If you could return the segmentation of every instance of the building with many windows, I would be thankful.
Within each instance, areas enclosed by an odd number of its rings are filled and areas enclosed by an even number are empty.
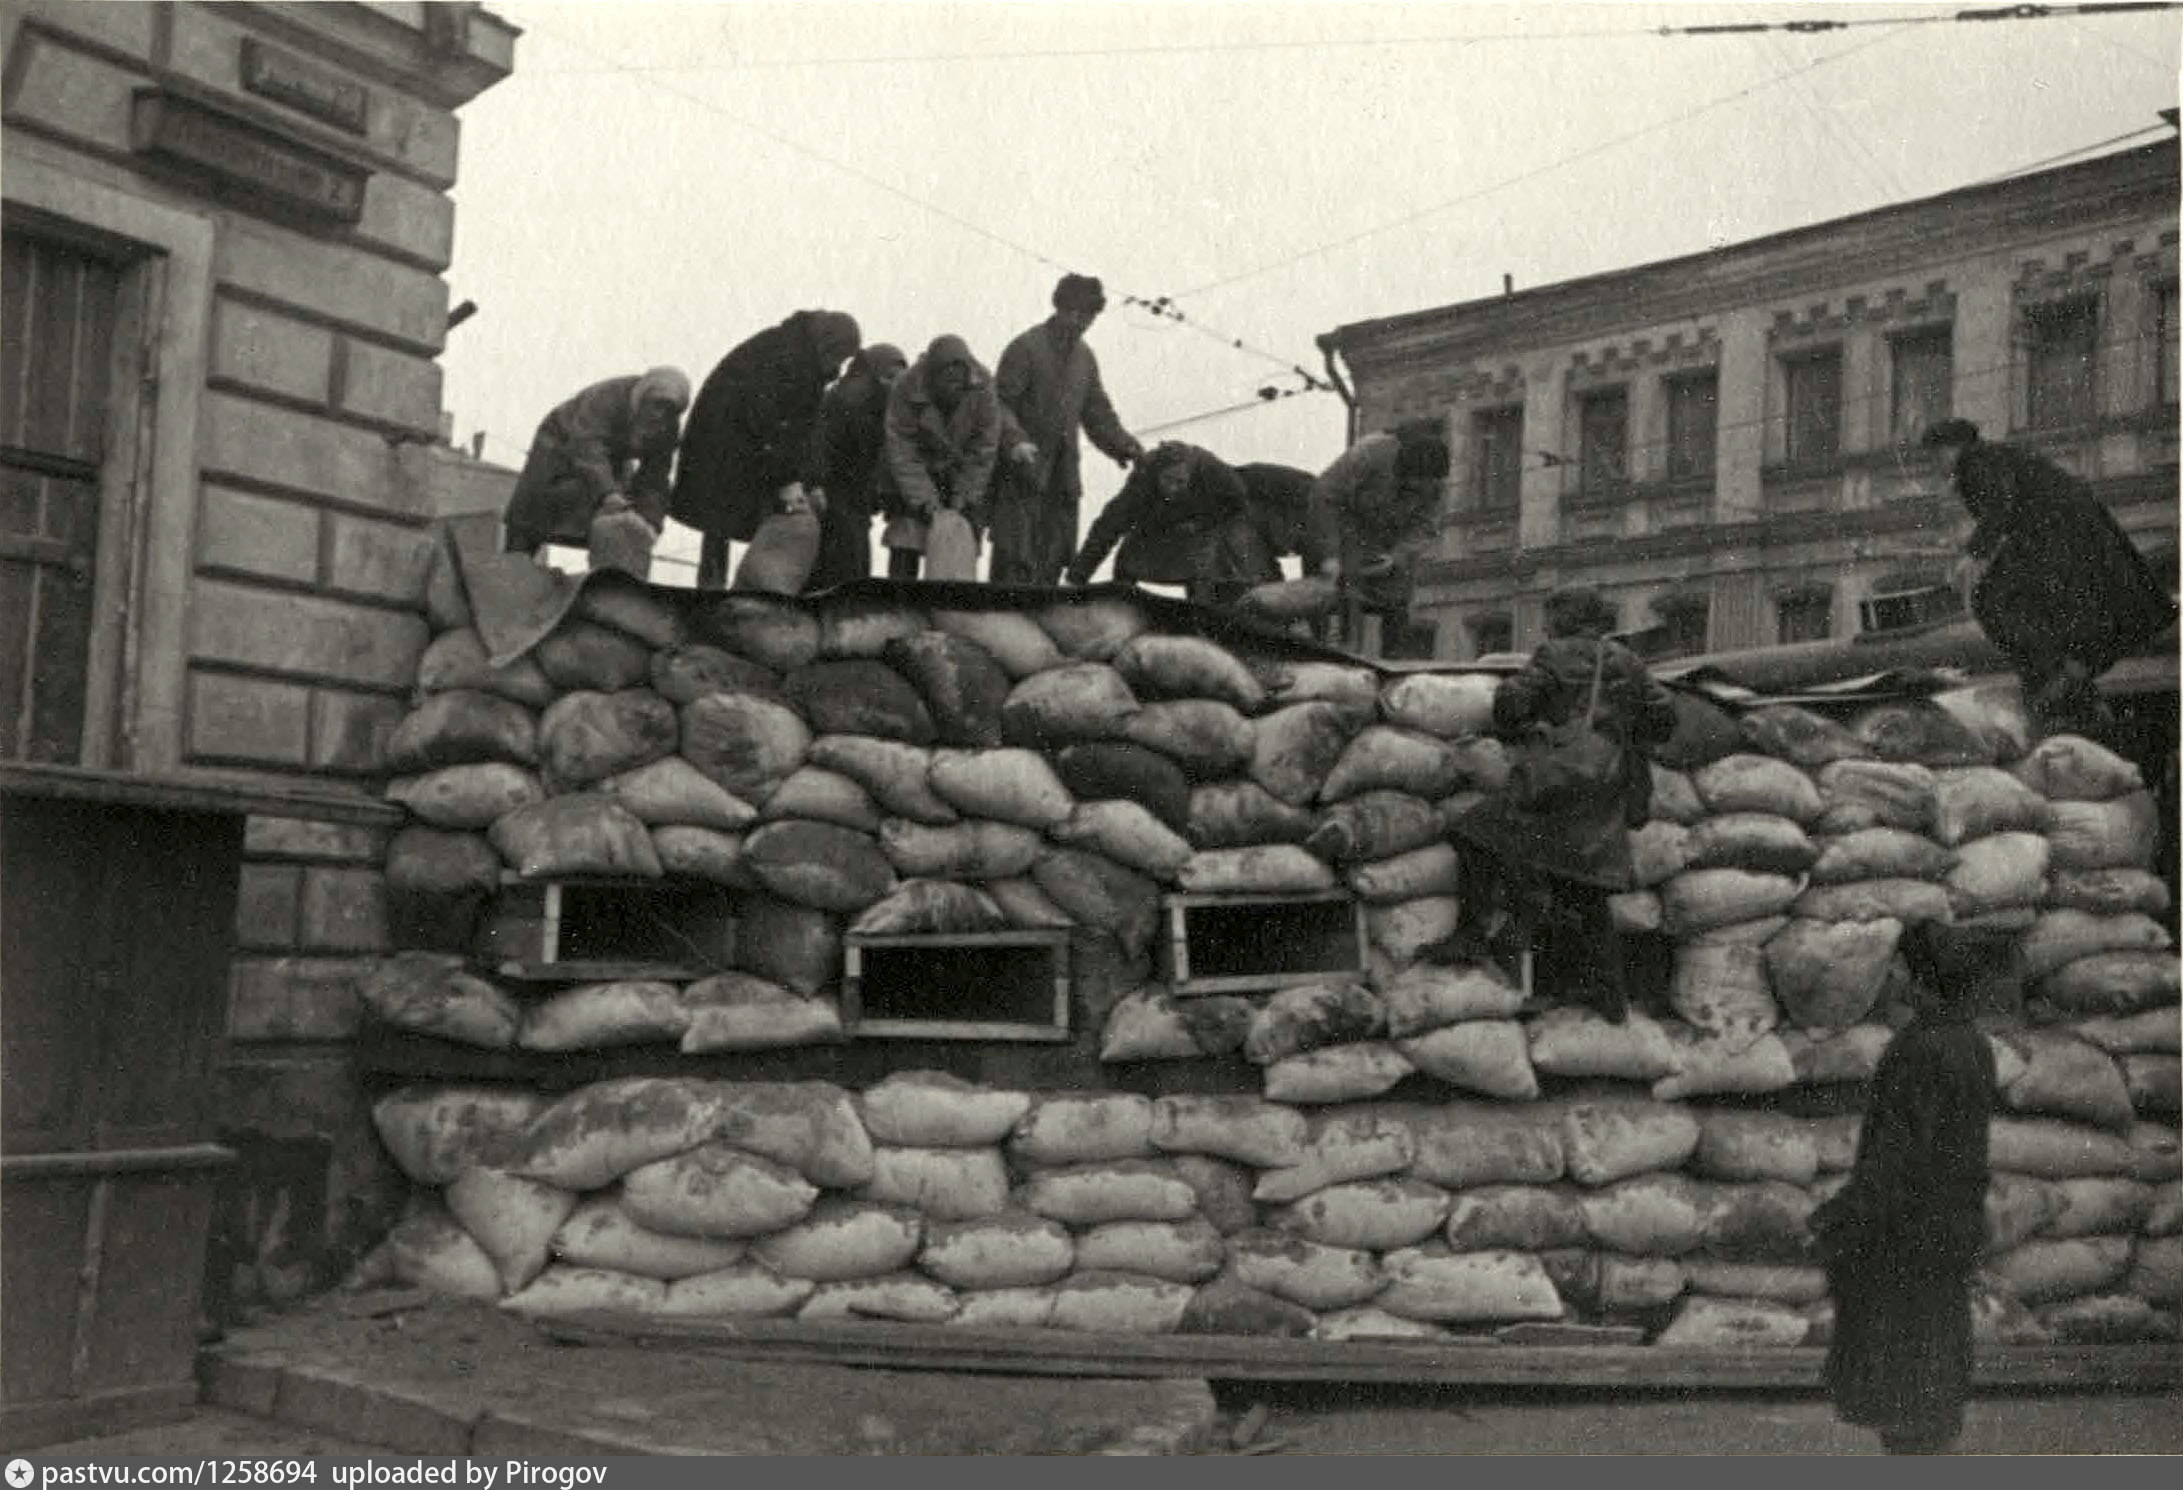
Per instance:
[[[1453,458],[1441,552],[1421,575],[1415,621],[1438,657],[1465,658],[1531,647],[1543,634],[1542,599],[1561,584],[1593,584],[1620,610],[1624,629],[1654,658],[1835,637],[1921,619],[1960,603],[1943,588],[1969,523],[1919,435],[1951,414],[1976,420],[1987,438],[2026,441],[2090,481],[2143,549],[2172,564],[2177,524],[2178,147],[2172,139],[2072,165],[1983,184],[1669,261],[1339,328],[1319,339],[1354,380],[1356,432],[1423,417],[1445,419]]]

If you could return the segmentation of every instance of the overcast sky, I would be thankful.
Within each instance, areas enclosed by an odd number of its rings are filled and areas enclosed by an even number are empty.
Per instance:
[[[1539,284],[1690,252],[1957,187],[2094,147],[2142,143],[2178,90],[2178,13],[1954,23],[1962,4],[1722,5],[1122,3],[489,3],[520,29],[514,75],[465,108],[452,289],[480,312],[451,333],[443,365],[458,440],[485,431],[487,458],[514,465],[545,412],[588,382],[666,362],[701,378],[733,345],[798,308],[842,308],[913,356],[941,332],[961,333],[989,368],[1011,335],[1042,318],[1061,268],[1102,276],[1111,304],[1090,337],[1122,420],[1145,439],[1186,438],[1230,459],[1323,467],[1343,444],[1341,403],[1317,392],[1164,431],[1157,427],[1300,384],[1290,365],[1322,371],[1314,337],[1341,324]],[[1849,29],[1717,36],[1658,35],[1661,26],[1847,20]],[[1122,473],[1087,448],[1087,525]],[[1170,296],[1192,320],[1180,325],[1123,302]],[[673,530],[663,553],[694,553],[689,534]]]

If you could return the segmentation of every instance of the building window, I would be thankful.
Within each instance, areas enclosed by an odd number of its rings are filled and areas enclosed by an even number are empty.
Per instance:
[[[1807,642],[1824,640],[1832,633],[1832,590],[1822,585],[1788,591],[1777,598],[1777,640],[1781,643]]]
[[[1915,445],[1929,427],[1948,418],[1952,412],[1953,357],[1951,327],[1935,327],[1897,336],[1891,340],[1891,436],[1897,444]]]
[[[1786,419],[1784,459],[1791,468],[1830,465],[1839,457],[1842,402],[1842,358],[1838,347],[1784,361]]]
[[[1523,413],[1520,405],[1478,412],[1472,416],[1472,491],[1474,508],[1484,512],[1513,512],[1519,507],[1522,463]]]
[[[1664,597],[1654,602],[1653,609],[1659,619],[1661,635],[1654,655],[1661,658],[1699,655],[1707,650],[1709,637],[1710,599],[1705,595],[1686,592]]]
[[[1628,402],[1626,389],[1616,388],[1586,394],[1579,403],[1579,489],[1585,497],[1608,498],[1622,494],[1628,480]]]
[[[1417,620],[1406,617],[1388,616],[1383,618],[1380,654],[1384,660],[1430,660],[1436,655],[1437,639],[1437,624],[1428,620]]]
[[[2156,378],[2158,401],[2161,406],[2172,407],[2179,403],[2179,375],[2183,375],[2183,368],[2179,368],[2179,309],[2177,281],[2170,281],[2158,287],[2158,352],[2159,360]]]
[[[2069,429],[2090,425],[2096,418],[2095,374],[2098,333],[2098,307],[2096,298],[2084,297],[2026,309],[2025,332],[2027,355],[2027,428],[2039,430]]]
[[[1708,373],[1671,379],[1667,383],[1667,477],[1671,482],[1711,478],[1715,469],[1717,437],[1718,373]]]
[[[1514,652],[1512,617],[1505,613],[1492,613],[1473,617],[1467,622],[1474,658]]]

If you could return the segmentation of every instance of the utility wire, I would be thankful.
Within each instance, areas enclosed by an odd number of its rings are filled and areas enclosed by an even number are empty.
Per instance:
[[[1987,185],[2014,178],[2048,166],[2059,164],[2104,148],[2157,132],[2168,133],[2173,132],[2172,127],[2163,122],[2149,125],[2097,142],[2028,163],[1980,180],[1972,185]]]

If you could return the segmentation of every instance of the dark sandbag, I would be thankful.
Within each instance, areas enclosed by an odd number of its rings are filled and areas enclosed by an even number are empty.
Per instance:
[[[1124,739],[1171,758],[1191,781],[1216,781],[1240,772],[1250,761],[1254,738],[1253,725],[1230,705],[1214,700],[1180,700],[1151,703],[1129,719],[1121,731]]]
[[[536,646],[533,654],[548,679],[561,691],[584,690],[611,693],[649,680],[652,650],[647,644],[621,632],[588,621],[573,619],[564,622]]]
[[[689,620],[694,636],[780,674],[808,664],[819,654],[820,623],[810,612],[790,601],[749,594],[714,594],[699,598]]]
[[[883,659],[912,685],[925,703],[936,739],[942,744],[970,748],[996,748],[1003,743],[1002,710],[1014,685],[1003,665],[985,648],[969,638],[934,630],[888,641]]]
[[[1059,849],[1033,865],[1032,876],[1037,885],[1079,925],[1111,935],[1131,954],[1141,954],[1150,941],[1158,919],[1160,889],[1157,883],[1098,853],[1079,849]]]
[[[1865,711],[1852,722],[1852,731],[1880,760],[1921,764],[1929,767],[1990,766],[1996,763],[1992,744],[1941,707],[1928,701],[1885,704]]]
[[[857,783],[884,812],[921,824],[942,825],[957,822],[959,814],[932,791],[929,782],[933,751],[899,741],[859,735],[827,735],[812,741],[807,757],[810,765],[844,776]]]
[[[784,704],[747,694],[712,693],[694,700],[680,710],[680,754],[696,768],[731,793],[746,800],[762,801],[775,785],[802,764],[811,741],[811,733],[801,717]]]
[[[1311,1050],[1372,1039],[1386,1031],[1388,1013],[1378,997],[1358,982],[1333,981],[1280,989],[1256,1009],[1244,1045],[1244,1054],[1255,1064],[1264,1065]]]
[[[1192,788],[1181,769],[1169,758],[1146,747],[1118,741],[1099,741],[1074,744],[1061,751],[1056,761],[1057,773],[1072,795],[1081,801],[1119,799],[1138,803],[1179,833],[1189,830]]]
[[[1236,781],[1197,786],[1191,791],[1187,834],[1194,847],[1206,851],[1274,844],[1304,844],[1319,822],[1308,810],[1281,801],[1253,781]]]
[[[426,694],[466,689],[492,693],[536,710],[552,702],[556,690],[532,656],[526,655],[498,669],[490,664],[483,642],[474,628],[466,627],[440,635],[426,649],[419,661],[417,687]]]
[[[1111,658],[1151,623],[1142,608],[1132,599],[1093,596],[1069,595],[1038,613],[1036,619],[1064,654],[1072,658],[1102,662]]]
[[[767,799],[758,821],[767,822],[800,819],[833,824],[869,834],[877,834],[882,820],[881,812],[863,785],[845,775],[813,765],[805,765],[785,779]]]
[[[1027,678],[1012,690],[1002,710],[1003,735],[1011,743],[1032,748],[1058,748],[1077,741],[1114,738],[1123,734],[1125,723],[1141,706],[1117,670],[1099,663],[1076,663]]]
[[[842,934],[839,919],[825,912],[758,892],[740,896],[737,905],[736,959],[740,967],[802,995],[814,994],[838,979],[842,963]]]
[[[396,726],[385,747],[383,764],[394,775],[418,774],[443,767],[498,760],[527,765],[537,764],[537,723],[529,710],[502,696],[471,690],[455,690],[429,696]]]
[[[1231,1277],[1221,1277],[1199,1287],[1184,1312],[1176,1333],[1230,1336],[1247,1335],[1283,1338],[1303,1338],[1318,1324],[1313,1311],[1267,1292],[1252,1288]]]
[[[1781,704],[1755,709],[1741,717],[1741,727],[1751,750],[1787,761],[1812,771],[1838,760],[1874,758],[1872,748],[1848,729],[1809,710],[1793,705]]]
[[[481,833],[447,831],[413,824],[397,832],[389,843],[384,864],[387,889],[427,897],[449,897],[491,894],[498,886],[503,861],[491,842]]]
[[[923,746],[934,743],[934,723],[916,689],[900,674],[881,661],[866,657],[817,662],[788,674],[782,686],[791,703],[803,713],[815,733],[877,736]]]
[[[974,886],[936,879],[914,879],[903,883],[889,895],[865,908],[849,926],[851,932],[862,935],[889,935],[984,932],[1005,929],[1008,924],[1006,915],[990,896]]]
[[[683,611],[688,592],[663,591],[618,573],[600,571],[588,576],[572,607],[573,614],[624,633],[655,649],[673,647],[683,639],[685,628]]]
[[[473,626],[473,619],[454,544],[447,528],[436,527],[433,536],[433,555],[428,567],[423,600],[426,617],[434,633],[443,633]]]
[[[1436,804],[1397,790],[1371,790],[1326,808],[1304,845],[1317,856],[1337,865],[1386,859],[1440,841],[1443,833],[1440,812]]]
[[[564,878],[587,875],[659,877],[663,872],[645,825],[620,802],[604,794],[584,793],[550,798],[520,809],[496,821],[490,832],[492,843],[517,874],[526,879]]]
[[[386,790],[387,799],[405,806],[414,816],[433,826],[453,830],[482,830],[507,812],[542,798],[544,791],[535,772],[502,762],[490,762],[451,767],[390,782]]]
[[[678,707],[712,692],[738,692],[778,698],[780,691],[780,678],[772,669],[707,643],[686,643],[656,651],[651,664],[652,689]]]
[[[835,596],[823,602],[819,611],[819,655],[823,658],[881,658],[890,641],[907,639],[930,628],[929,617],[922,609],[885,596]]]
[[[1312,702],[1281,709],[1256,721],[1249,771],[1251,778],[1276,798],[1298,808],[1314,800],[1363,720],[1334,704]]]
[[[633,688],[610,694],[582,691],[567,694],[546,710],[539,723],[539,750],[549,788],[558,793],[578,790],[615,775],[650,764],[674,753],[679,739],[679,720],[674,706],[648,688]]]
[[[1676,727],[1669,739],[1651,753],[1654,761],[1668,769],[1685,772],[1695,771],[1719,759],[1749,749],[1738,717],[1694,693],[1679,689],[1669,689],[1676,711]]]
[[[379,961],[364,981],[359,993],[367,1009],[392,1027],[481,1048],[504,1049],[512,1047],[521,1015],[515,1004],[496,986],[466,971],[462,956],[429,952],[403,952]]]
[[[794,903],[836,913],[855,913],[886,897],[896,886],[895,872],[873,836],[829,823],[791,820],[767,824],[745,837],[741,866],[772,893]]]

